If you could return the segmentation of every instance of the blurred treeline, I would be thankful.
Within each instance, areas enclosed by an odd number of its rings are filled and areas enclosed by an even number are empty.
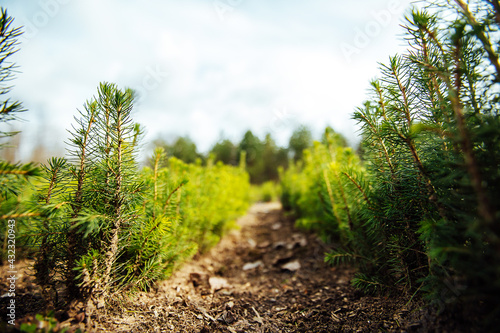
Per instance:
[[[262,184],[266,182],[279,180],[279,176],[278,172],[279,168],[287,169],[291,160],[295,162],[302,160],[304,150],[311,147],[314,139],[310,128],[304,125],[300,125],[294,130],[289,139],[286,147],[279,146],[274,139],[271,133],[268,133],[261,139],[250,130],[247,131],[239,142],[234,142],[228,139],[221,139],[213,145],[207,154],[202,154],[198,151],[195,143],[187,136],[182,136],[170,141],[162,139],[158,139],[153,142],[154,147],[163,147],[168,157],[175,157],[187,163],[195,163],[197,160],[204,165],[208,159],[228,165],[236,166],[242,164],[243,158],[252,184]],[[327,127],[324,133],[331,133],[338,137],[344,146],[348,143],[343,136],[335,132],[331,127]],[[325,142],[324,134],[320,141]]]
[[[279,146],[270,132],[261,138],[250,130],[246,131],[239,142],[234,142],[226,138],[219,139],[210,149],[207,153],[201,153],[196,144],[189,136],[178,136],[171,139],[158,138],[153,141],[148,150],[147,156],[151,155],[150,151],[157,147],[162,147],[168,157],[175,157],[186,163],[199,163],[205,166],[210,158],[214,162],[221,162],[226,165],[239,166],[242,162],[242,156],[245,160],[246,170],[249,174],[251,183],[260,185],[268,181],[279,182],[278,168],[288,169],[290,162],[296,162],[303,159],[303,150],[312,147],[314,139],[325,143],[325,133],[335,133],[343,146],[347,146],[347,140],[340,134],[335,132],[332,127],[327,126],[321,138],[315,138],[310,128],[304,124],[296,127],[290,137],[286,146]],[[26,158],[22,158],[20,148],[23,142],[31,140],[25,133],[19,132],[9,140],[8,144],[0,152],[0,159],[13,162],[21,160],[26,160],[37,163],[45,163],[51,156],[65,156],[64,148],[59,142],[55,143],[42,139],[40,134],[45,132],[44,128],[40,128],[37,135],[36,144]],[[142,162],[150,167],[149,156]]]

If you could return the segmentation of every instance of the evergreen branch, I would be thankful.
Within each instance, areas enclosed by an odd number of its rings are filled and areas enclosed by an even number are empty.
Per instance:
[[[8,174],[23,175],[27,175],[32,174],[32,171],[30,170],[0,170],[0,174]]]
[[[36,257],[36,261],[35,265],[36,271],[35,275],[38,283],[42,286],[42,290],[46,290],[47,286],[53,284],[53,276],[57,273],[54,271],[51,275],[50,268],[50,258],[53,254],[53,247],[49,239],[56,234],[66,234],[66,229],[62,232],[49,232],[50,225],[47,217],[43,216],[43,229],[45,232],[40,234],[32,233],[29,237],[42,237],[40,246],[39,247],[39,252]],[[60,174],[66,166],[66,160],[61,158],[53,158],[49,160],[49,167],[43,167],[48,175],[49,185],[45,197],[45,205],[44,210],[47,210],[47,207],[50,203],[54,188],[59,184],[60,178]],[[49,303],[52,303],[52,299],[49,293],[44,292],[44,298],[46,298]],[[65,202],[54,205],[54,210],[58,210]]]
[[[395,169],[392,162],[387,148],[380,134],[373,121],[370,120],[367,116],[362,110],[358,109],[358,111],[354,113],[354,119],[359,118],[358,123],[362,121],[369,126],[369,127],[382,148],[384,155],[386,161],[388,165],[391,172],[392,177],[395,177]],[[378,103],[384,104],[383,99]],[[365,112],[368,113],[368,110]]]
[[[327,189],[331,205],[333,214],[337,220],[337,222],[340,226],[342,224],[341,220],[338,214],[336,209],[334,197],[327,171],[327,169],[323,169],[323,175],[324,179]]]
[[[369,203],[370,205],[370,201],[364,190],[356,181],[356,180],[351,177],[347,172],[343,172],[343,173],[358,189],[362,194],[364,198],[368,205]]]
[[[497,0],[487,0],[488,3],[491,4],[495,11],[495,18],[497,25],[499,25],[500,27],[500,2]]]
[[[390,67],[391,73],[395,80],[396,80],[397,86],[400,92],[403,99],[403,113],[407,122],[408,129],[410,128],[413,121],[410,110],[410,104],[408,96],[407,86],[403,85],[403,84],[398,72],[399,59],[396,57],[390,58]]]
[[[40,213],[32,212],[28,213],[24,213],[12,214],[1,215],[0,218],[3,219],[11,219],[27,217],[36,217],[41,215]]]
[[[353,226],[353,222],[352,220],[350,211],[345,193],[338,173],[336,169],[337,168],[332,168],[334,173],[335,178],[336,177],[342,199],[344,204],[344,208],[346,212],[348,219],[348,226],[350,231],[352,231],[354,227]]]
[[[496,81],[500,83],[500,64],[499,57],[494,50],[490,40],[486,34],[482,25],[476,20],[474,16],[469,9],[468,5],[461,0],[455,0],[468,22],[472,27],[475,34],[482,44],[486,52],[491,63],[494,67],[496,71]],[[498,16],[500,12],[498,2],[498,0],[494,5]],[[496,2],[494,1],[491,2],[494,3]]]
[[[338,252],[333,252],[327,253],[326,252],[324,261],[332,265],[337,265],[343,263],[347,261],[355,261],[361,259],[374,264],[375,260],[374,259],[363,256],[358,254],[345,252],[341,251],[336,251]]]
[[[61,158],[52,158],[49,162],[49,166],[51,167],[46,170],[50,173],[49,178],[49,188],[48,186],[45,202],[46,206],[50,203],[52,192],[61,180],[60,177],[61,170],[66,167],[66,160]]]
[[[449,99],[454,113],[461,139],[459,143],[464,154],[466,167],[471,178],[471,182],[477,197],[478,209],[479,214],[487,224],[493,224],[495,214],[494,214],[489,204],[489,200],[483,185],[482,178],[476,161],[474,156],[473,147],[468,129],[467,129],[463,112],[463,107],[460,101],[459,96],[456,90],[459,89],[450,80],[449,76],[440,71],[432,65],[424,62],[420,63],[429,70],[437,73],[446,84],[449,90]],[[459,84],[460,80],[456,83]]]
[[[14,78],[15,64],[8,64],[6,60],[20,50],[17,47],[18,43],[17,38],[23,33],[20,27],[12,28],[13,18],[9,16],[6,9],[0,7],[0,96],[4,95],[10,92],[12,86],[5,85],[6,82]],[[8,99],[4,101],[0,101],[0,121],[5,122],[17,119],[16,113],[25,111],[20,102]],[[0,132],[0,137],[8,137],[14,135],[16,132]]]
[[[4,161],[0,161],[0,175],[9,175],[24,176],[25,178],[29,177],[38,176],[40,175],[40,168],[36,167],[34,163],[29,163],[22,165],[18,163],[14,164]]]
[[[144,239],[140,247],[140,249],[136,259],[136,268],[137,268],[142,258],[142,254],[145,247],[145,246],[149,240],[149,238],[153,231],[158,228],[163,221],[163,218],[156,218],[158,221],[149,231],[144,238]]]
[[[50,235],[66,235],[66,231],[55,231],[51,232],[35,233],[30,233],[29,237],[38,237]]]
[[[170,202],[170,200],[173,194],[182,188],[188,181],[189,180],[184,180],[172,191],[171,191],[166,200],[165,204],[163,208],[163,213],[165,213],[168,206]]]
[[[395,79],[399,90],[403,99],[403,109],[401,110],[404,115],[409,133],[405,136],[397,127],[396,133],[408,148],[413,158],[415,164],[419,172],[423,178],[427,189],[429,199],[437,208],[442,218],[447,218],[443,208],[440,204],[437,197],[435,188],[425,168],[417,150],[414,138],[412,138],[411,133],[412,124],[413,122],[410,110],[410,103],[406,87],[400,79],[397,66],[399,64],[396,58],[391,59],[390,73]]]
[[[75,270],[77,259],[77,252],[79,247],[79,243],[77,239],[76,220],[82,208],[83,199],[84,183],[87,171],[88,148],[92,129],[94,125],[97,112],[95,103],[88,103],[84,106],[87,112],[81,122],[82,128],[74,134],[76,140],[78,161],[78,170],[71,170],[76,178],[77,186],[73,195],[73,199],[71,205],[73,211],[70,220],[71,226],[68,231],[67,256],[67,274],[66,283],[70,294],[77,296],[80,291],[76,284],[76,274]]]

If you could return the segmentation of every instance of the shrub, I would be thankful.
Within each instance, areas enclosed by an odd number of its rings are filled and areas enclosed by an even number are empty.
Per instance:
[[[8,243],[7,235],[9,227],[7,227],[9,218],[15,220],[16,236],[20,237],[26,231],[26,227],[23,223],[22,218],[30,214],[24,202],[23,193],[29,189],[29,181],[39,174],[39,170],[33,163],[23,164],[0,160],[0,222],[0,243],[2,244],[0,252],[0,265],[3,264],[4,259],[8,259],[10,263],[14,263],[15,257],[19,258],[19,251],[13,255],[13,248],[21,249],[17,244]],[[21,102],[17,101],[13,101],[9,98],[3,99],[10,91],[12,87],[9,81],[13,79],[16,68],[15,64],[10,62],[9,58],[19,50],[17,39],[22,33],[21,27],[13,27],[13,18],[9,16],[6,9],[0,6],[0,96],[3,98],[0,101],[0,125],[4,125],[13,121],[18,120],[19,114],[24,111]],[[17,134],[18,132],[6,131],[2,127],[0,130],[0,150],[6,146],[5,140]]]
[[[285,208],[292,209],[299,217],[298,224],[308,227],[313,225],[334,239],[340,239],[342,246],[326,255],[326,261],[333,264],[351,262],[358,265],[359,271],[351,283],[369,293],[388,291],[411,294],[425,292],[430,301],[442,308],[447,304],[460,300],[483,305],[493,322],[500,311],[496,297],[500,291],[500,223],[499,170],[500,134],[498,85],[500,74],[498,32],[500,8],[487,1],[457,2],[435,2],[440,8],[432,14],[425,10],[411,12],[404,30],[411,49],[406,54],[390,57],[387,65],[381,65],[381,78],[372,82],[371,98],[353,114],[361,128],[363,168],[344,157],[345,151],[336,154],[335,159],[328,160],[329,150],[318,144],[306,154],[305,163],[282,173],[282,201]]]
[[[39,247],[35,265],[37,282],[44,288],[44,296],[50,301],[57,301],[58,292],[65,287],[70,298],[85,298],[90,309],[103,306],[110,297],[124,291],[147,290],[155,281],[168,277],[174,268],[199,250],[204,251],[216,243],[237,217],[245,212],[248,206],[248,175],[243,169],[209,162],[207,168],[198,164],[187,164],[175,158],[168,159],[168,167],[164,167],[164,151],[160,148],[155,150],[150,168],[139,171],[134,157],[141,132],[138,125],[133,124],[130,116],[133,104],[133,93],[129,90],[120,90],[113,84],[100,84],[97,97],[86,103],[72,134],[70,154],[72,159],[52,158],[43,168],[44,179],[37,195],[39,217],[33,218],[31,242]]]

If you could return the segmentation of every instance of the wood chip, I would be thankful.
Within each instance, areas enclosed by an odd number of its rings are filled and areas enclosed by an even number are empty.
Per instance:
[[[251,307],[254,312],[256,315],[256,317],[254,317],[254,321],[256,321],[260,323],[262,325],[264,324],[262,319],[261,317],[254,307]]]

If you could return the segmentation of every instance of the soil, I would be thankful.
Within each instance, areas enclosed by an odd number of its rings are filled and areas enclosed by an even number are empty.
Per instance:
[[[133,299],[114,300],[90,318],[76,310],[55,313],[62,326],[70,326],[72,331],[78,327],[97,332],[322,332],[470,332],[474,330],[470,323],[459,318],[443,316],[438,317],[420,301],[403,295],[396,297],[384,297],[366,296],[356,290],[349,284],[355,269],[348,267],[332,267],[324,263],[324,254],[330,250],[315,234],[295,229],[292,219],[284,215],[279,203],[258,203],[252,207],[247,215],[238,220],[240,229],[231,231],[220,243],[207,253],[198,256],[175,272],[169,280],[158,283],[152,291],[135,295]],[[25,260],[23,269],[19,264],[16,303],[17,322],[33,321],[33,315],[46,310],[39,288],[34,283],[28,267],[30,262]],[[3,296],[7,289],[7,269],[3,266],[0,275],[0,292]],[[5,320],[8,297],[0,297],[1,321]]]

